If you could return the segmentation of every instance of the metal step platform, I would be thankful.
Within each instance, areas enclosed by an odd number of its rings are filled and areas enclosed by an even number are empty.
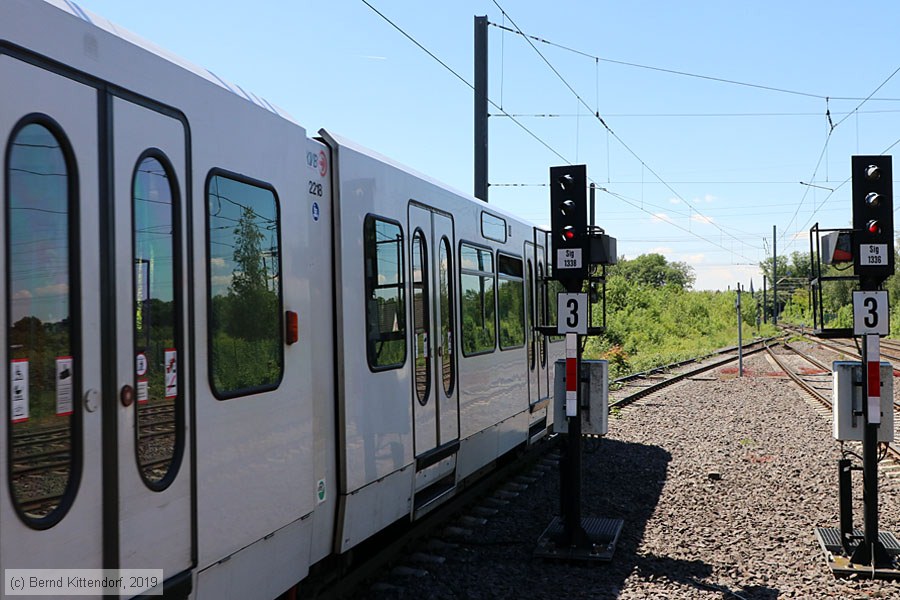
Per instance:
[[[820,527],[815,530],[816,537],[824,553],[829,566],[835,576],[853,576],[879,579],[896,580],[900,579],[900,541],[892,532],[879,531],[878,539],[885,549],[892,562],[891,567],[877,568],[867,565],[859,565],[850,562],[850,557],[845,552],[841,542],[841,534],[839,528],[825,527]],[[861,529],[853,529],[853,535],[861,539],[864,535]],[[859,541],[855,541],[854,548],[858,545]]]
[[[555,517],[539,539],[537,547],[534,552],[534,557],[559,560],[597,562],[608,562],[612,560],[619,537],[624,523],[623,519],[595,518],[581,518],[581,527],[587,535],[588,543],[577,546],[566,546],[558,542],[564,537],[565,520],[561,517]]]

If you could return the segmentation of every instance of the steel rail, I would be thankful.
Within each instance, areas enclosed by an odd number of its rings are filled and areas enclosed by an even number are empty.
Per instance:
[[[790,369],[787,364],[780,359],[771,349],[768,345],[766,349],[769,355],[785,374],[824,406],[830,410],[832,406],[831,400],[822,394]]]
[[[676,374],[666,379],[650,385],[632,394],[626,396],[609,404],[610,409],[623,407],[637,400],[682,380],[687,378],[716,368],[738,360],[738,356],[734,355],[714,362],[705,364],[695,369]],[[763,345],[757,348],[745,349],[749,346],[757,345],[761,341],[755,341],[744,346],[744,356],[748,356],[765,350],[767,346]],[[619,382],[617,379],[614,383]]]
[[[611,384],[626,383],[631,381],[648,377],[655,374],[666,373],[673,369],[696,363],[731,352],[736,352],[739,348],[736,346],[721,349],[703,356],[696,357],[673,363],[653,368],[645,371],[624,376],[616,379],[610,382]],[[778,338],[773,337],[758,339],[743,345],[745,349],[758,344],[765,344]]]
[[[824,406],[830,410],[832,409],[832,401],[807,383],[798,375],[791,370],[767,347],[769,354],[788,376],[803,389]],[[900,464],[900,451],[889,444],[885,444],[885,456],[889,457],[896,464]],[[805,358],[810,358],[792,348],[796,352]]]

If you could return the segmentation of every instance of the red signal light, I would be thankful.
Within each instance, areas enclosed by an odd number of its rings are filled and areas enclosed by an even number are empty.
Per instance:
[[[881,233],[881,226],[879,222],[874,220],[868,222],[867,227],[868,232],[873,235],[877,235]]]

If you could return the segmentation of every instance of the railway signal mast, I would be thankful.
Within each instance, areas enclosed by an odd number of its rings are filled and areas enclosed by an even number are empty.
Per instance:
[[[560,465],[560,495],[562,516],[554,519],[539,539],[535,556],[568,560],[601,561],[611,560],[623,523],[622,519],[581,518],[581,447],[583,435],[603,435],[607,432],[608,366],[606,361],[581,361],[583,336],[600,334],[604,327],[591,327],[593,291],[597,283],[605,283],[605,267],[616,262],[616,240],[594,225],[592,196],[590,224],[588,220],[588,194],[586,165],[550,167],[551,251],[552,274],[548,279],[557,281],[565,291],[557,294],[556,326],[542,325],[538,330],[548,335],[566,335],[566,360],[557,362],[554,391],[554,429],[568,435]],[[605,326],[605,298],[603,298],[603,322]],[[599,266],[601,277],[593,276]]]
[[[854,279],[858,279],[859,289],[853,292],[853,336],[861,336],[861,362],[836,361],[833,366],[834,390],[833,406],[835,439],[862,441],[864,525],[862,533],[852,527],[852,470],[849,458],[839,459],[840,528],[817,528],[816,534],[834,573],[840,575],[856,575],[896,579],[900,577],[895,558],[900,554],[900,542],[890,533],[878,530],[878,443],[893,441],[893,381],[891,365],[880,361],[880,337],[889,334],[888,292],[881,289],[884,280],[894,273],[894,242],[891,156],[853,156],[851,161],[853,222],[851,231],[834,230],[822,240],[823,263],[853,261]],[[818,235],[817,224],[810,233]]]

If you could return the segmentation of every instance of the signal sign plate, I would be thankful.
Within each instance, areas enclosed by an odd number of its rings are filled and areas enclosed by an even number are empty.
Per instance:
[[[888,244],[860,244],[860,266],[888,266]]]
[[[588,314],[589,306],[587,293],[559,293],[557,296],[557,331],[560,335],[572,333],[587,335],[589,317]]]
[[[889,333],[888,291],[853,291],[854,335],[875,334],[885,336]]]
[[[557,249],[557,260],[556,269],[580,269],[582,266],[582,248],[572,248],[568,249]]]

